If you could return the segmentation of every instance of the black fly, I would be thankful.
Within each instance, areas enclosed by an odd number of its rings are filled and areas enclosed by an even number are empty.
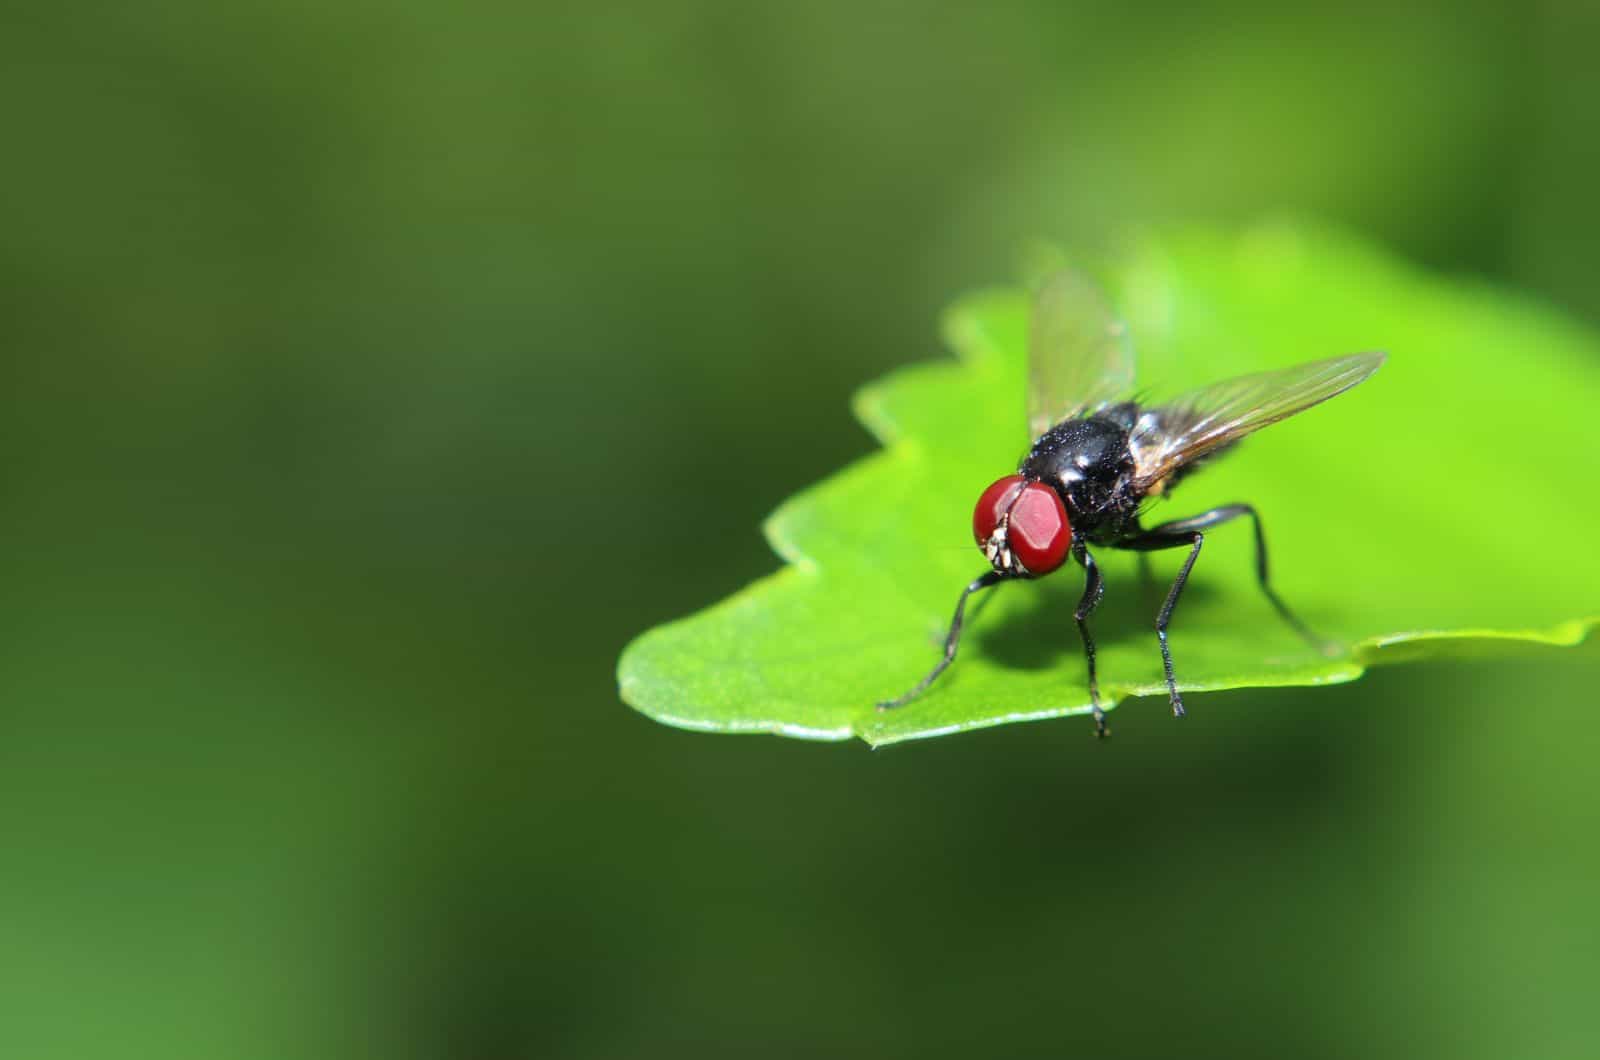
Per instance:
[[[1314,635],[1288,608],[1269,585],[1266,545],[1259,517],[1250,504],[1232,504],[1146,528],[1140,525],[1140,510],[1147,500],[1167,495],[1185,477],[1247,435],[1335,396],[1365,380],[1385,361],[1384,353],[1363,353],[1234,378],[1150,406],[1131,399],[1135,364],[1125,325],[1113,315],[1097,287],[1079,272],[1065,271],[1048,278],[1035,299],[1029,339],[1029,415],[1032,446],[1015,474],[997,480],[981,495],[973,516],[974,537],[992,567],[965,587],[958,601],[940,662],[913,689],[878,709],[901,707],[921,694],[955,658],[967,598],[1002,581],[1040,577],[1062,566],[1069,555],[1086,571],[1086,588],[1074,612],[1086,655],[1089,689],[1098,734],[1107,735],[1096,676],[1096,650],[1087,620],[1102,598],[1102,579],[1089,544],[1142,552],[1178,548],[1190,550],[1155,620],[1172,711],[1184,715],[1168,641],[1168,624],[1209,529],[1239,517],[1250,517],[1255,532],[1256,572],[1262,591],[1286,622],[1321,651],[1337,650]]]

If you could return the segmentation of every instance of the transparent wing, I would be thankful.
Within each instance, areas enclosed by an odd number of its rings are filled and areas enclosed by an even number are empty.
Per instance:
[[[1136,463],[1136,485],[1147,490],[1183,465],[1200,458],[1244,436],[1321,403],[1364,381],[1385,361],[1384,353],[1366,353],[1301,364],[1285,369],[1242,376],[1204,387],[1143,411],[1129,437]]]
[[[1060,420],[1128,395],[1133,385],[1135,362],[1126,326],[1111,310],[1101,290],[1083,273],[1070,269],[1050,275],[1036,294],[1030,326],[1028,415],[1031,439],[1036,439]]]

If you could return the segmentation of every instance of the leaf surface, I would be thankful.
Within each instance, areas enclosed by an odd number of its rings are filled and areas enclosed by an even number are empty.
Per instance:
[[[1335,658],[1316,653],[1281,622],[1254,585],[1250,528],[1242,522],[1212,531],[1172,623],[1171,642],[1181,688],[1191,691],[1352,681],[1374,663],[1580,643],[1600,618],[1596,433],[1590,411],[1600,407],[1600,339],[1556,311],[1480,284],[1441,280],[1400,263],[1345,233],[1279,222],[1233,233],[1188,228],[1141,238],[1095,269],[1130,326],[1138,352],[1140,388],[1157,397],[1230,376],[1346,353],[1386,349],[1388,364],[1356,390],[1254,436],[1153,507],[1146,524],[1241,500],[1255,504],[1265,521],[1275,587],[1314,629],[1348,647]],[[986,566],[970,538],[971,504],[992,480],[1013,470],[1025,446],[1027,298],[1019,288],[964,297],[946,315],[944,331],[957,359],[905,368],[859,391],[854,410],[885,448],[794,496],[767,520],[764,532],[787,566],[702,612],[648,631],[627,647],[618,666],[623,700],[659,721],[691,729],[886,743],[1089,711],[1083,656],[1071,615],[1083,581],[1074,564],[1038,582],[1004,584],[973,608],[958,660],[920,700],[890,713],[873,707],[911,687],[935,663],[958,591]],[[1183,553],[1157,553],[1145,580],[1134,556],[1100,548],[1108,592],[1094,619],[1105,701],[1165,693],[1152,619]]]

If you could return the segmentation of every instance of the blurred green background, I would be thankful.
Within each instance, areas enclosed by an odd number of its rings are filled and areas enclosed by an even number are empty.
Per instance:
[[[1582,1056],[1597,1048],[1591,998],[1600,964],[1594,776],[1596,651],[1382,670],[1345,688],[1196,696],[1181,726],[1153,699],[1119,709],[1115,744],[1095,747],[1087,722],[1023,726],[885,751],[680,733],[648,722],[617,701],[612,667],[625,640],[774,568],[756,524],[783,497],[871,448],[846,411],[850,389],[894,365],[938,355],[935,315],[958,292],[1009,277],[1026,239],[1097,242],[1131,224],[1310,211],[1372,234],[1417,262],[1535,292],[1591,322],[1600,316],[1600,79],[1595,8],[1577,3],[1340,6],[987,4],[213,4],[176,1],[9,10],[0,33],[0,293],[3,581],[0,659],[0,1054],[39,1057],[1150,1056]],[[1554,563],[1594,559],[1544,542]]]

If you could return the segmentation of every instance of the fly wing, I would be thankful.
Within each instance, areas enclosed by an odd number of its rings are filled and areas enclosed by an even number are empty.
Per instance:
[[[1362,382],[1380,367],[1386,358],[1384,353],[1366,353],[1312,362],[1280,370],[1242,376],[1204,387],[1143,411],[1129,437],[1134,456],[1137,489],[1147,490],[1181,467],[1249,434],[1327,400]]]
[[[1113,313],[1100,289],[1084,273],[1067,269],[1048,276],[1035,297],[1029,335],[1029,381],[1028,408],[1030,436],[1034,441],[1059,421],[1126,396],[1133,386],[1135,361],[1125,324]]]

